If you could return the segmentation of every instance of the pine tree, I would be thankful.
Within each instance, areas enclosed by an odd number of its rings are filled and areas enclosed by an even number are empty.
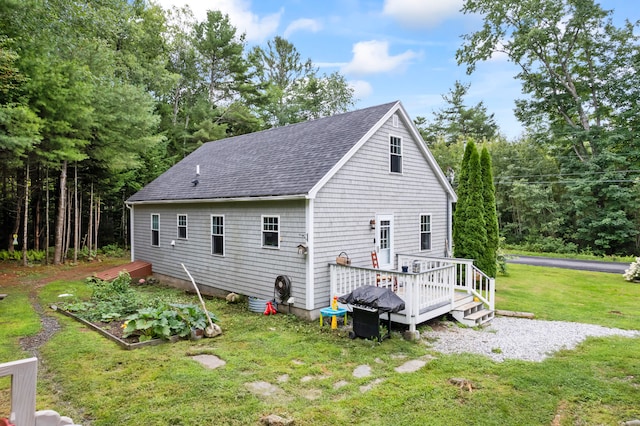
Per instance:
[[[484,216],[486,228],[487,241],[483,255],[478,264],[479,268],[490,277],[495,277],[497,270],[496,261],[499,239],[498,223],[497,218],[495,194],[495,187],[493,181],[492,162],[487,148],[483,147],[480,157],[481,169],[483,188]]]

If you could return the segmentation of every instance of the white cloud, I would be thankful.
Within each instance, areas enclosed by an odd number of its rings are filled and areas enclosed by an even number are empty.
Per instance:
[[[373,93],[373,89],[370,83],[366,81],[362,80],[353,80],[348,82],[348,86],[353,89],[354,93],[353,94],[354,99],[360,100],[369,96]]]
[[[353,47],[353,58],[350,63],[346,64],[340,71],[346,74],[369,74],[404,70],[411,61],[419,55],[410,50],[395,56],[390,56],[388,51],[389,49],[389,43],[385,41],[370,40],[372,41],[357,42]]]
[[[383,13],[393,18],[402,24],[412,27],[433,27],[450,17],[458,15],[463,5],[463,0],[385,0],[384,4]]]
[[[277,32],[283,10],[281,8],[278,12],[260,17],[251,11],[251,2],[248,0],[216,0],[213,2],[210,0],[156,0],[163,8],[168,9],[174,6],[181,7],[188,5],[193,12],[197,20],[202,21],[206,19],[207,10],[219,10],[223,13],[228,15],[231,23],[237,30],[237,35],[245,33],[248,42],[262,42]]]
[[[322,27],[321,23],[316,20],[305,18],[294,20],[290,25],[288,25],[283,34],[284,37],[287,38],[293,33],[297,31],[309,31],[314,33],[319,31]]]

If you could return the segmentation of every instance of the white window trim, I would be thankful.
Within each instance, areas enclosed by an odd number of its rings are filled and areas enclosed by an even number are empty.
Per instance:
[[[177,214],[176,219],[176,223],[177,227],[176,232],[176,238],[178,239],[187,240],[188,238],[188,215],[186,214]],[[184,224],[185,232],[185,237],[180,237],[180,219],[181,215],[185,217],[185,226]]]
[[[151,213],[150,218],[150,228],[151,232],[150,239],[150,245],[153,247],[160,247],[160,214],[158,213]],[[153,234],[154,230],[158,232],[158,244],[156,245],[153,244]],[[158,217],[158,228],[157,230],[153,228],[153,219],[154,215]]]
[[[392,125],[394,128],[398,128],[399,126],[399,118],[397,114],[394,114],[392,117]]]
[[[403,143],[403,138],[400,136],[389,134],[388,142],[387,147],[388,153],[388,157],[389,173],[396,175],[402,175],[404,172]],[[400,172],[396,172],[391,170],[391,159],[393,155],[397,155],[391,153],[391,142],[392,138],[397,138],[400,142],[400,154],[398,155],[400,158]]]
[[[210,226],[209,230],[210,236],[210,254],[214,256],[223,257],[226,255],[226,219],[224,215],[214,214],[210,214]],[[213,252],[213,235],[214,237],[213,230],[213,217],[221,217],[223,222],[222,229],[222,254],[216,253]],[[219,233],[214,235],[220,235]]]
[[[420,252],[428,252],[432,251],[433,247],[433,215],[430,213],[422,213],[419,216],[418,226],[419,230],[418,238],[419,236],[418,246]],[[429,217],[429,232],[430,238],[430,249],[422,249],[422,235],[423,234],[422,227],[422,220],[423,216]]]
[[[281,226],[280,215],[261,215],[261,235],[260,233],[261,240],[261,247],[267,249],[280,250],[280,240],[281,236],[280,232]],[[264,218],[276,218],[278,225],[277,236],[277,240],[278,246],[270,246],[264,245],[264,232],[266,232],[264,228]],[[272,230],[267,232],[273,232]]]

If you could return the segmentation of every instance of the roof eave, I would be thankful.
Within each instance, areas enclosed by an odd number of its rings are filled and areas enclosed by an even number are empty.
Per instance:
[[[276,201],[299,200],[309,198],[308,193],[302,194],[281,195],[271,196],[236,197],[220,198],[196,199],[182,199],[158,200],[125,201],[125,204],[131,206],[135,205],[170,204],[192,204],[213,203],[236,202],[265,201]]]

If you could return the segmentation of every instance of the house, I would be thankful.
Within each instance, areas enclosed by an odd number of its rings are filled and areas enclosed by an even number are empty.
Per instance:
[[[276,278],[285,275],[290,278],[292,303],[286,308],[300,316],[317,319],[320,309],[326,307],[337,289],[330,266],[340,254],[350,257],[351,266],[372,269],[371,251],[377,252],[380,269],[399,269],[398,254],[403,253],[435,258],[446,257],[451,251],[451,214],[456,195],[400,102],[393,102],[324,118],[206,143],[127,200],[131,217],[131,259],[152,262],[154,274],[176,283],[188,279],[180,263],[186,266],[203,292],[219,293],[234,292],[263,299],[274,299]]]

